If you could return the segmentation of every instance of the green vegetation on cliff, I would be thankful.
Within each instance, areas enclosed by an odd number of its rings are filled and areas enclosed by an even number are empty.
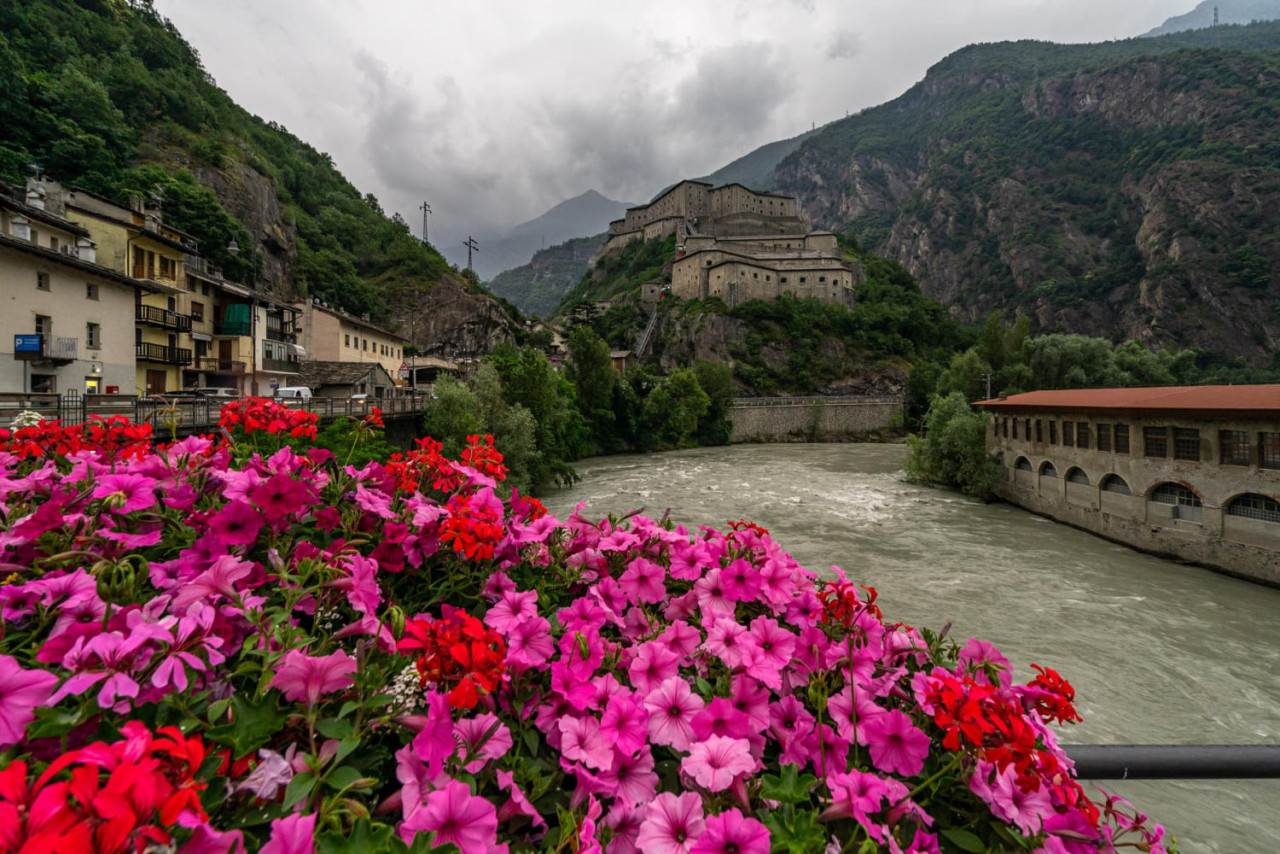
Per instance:
[[[232,256],[224,249],[232,236],[244,247],[250,235],[204,183],[212,175],[222,175],[231,186],[260,178],[265,191],[275,196],[282,214],[279,222],[250,223],[269,251],[289,255],[282,267],[292,270],[292,280],[280,283],[352,311],[382,317],[399,290],[436,281],[450,270],[441,255],[413,238],[403,220],[387,217],[373,196],[364,196],[337,171],[331,159],[277,125],[246,113],[215,85],[181,35],[146,2],[128,3],[120,0],[28,0],[0,6],[0,180],[18,181],[29,175],[27,163],[38,162],[50,177],[115,199],[131,192],[164,191],[166,221],[200,239],[202,253],[235,278],[249,279],[253,253]]]
[[[604,244],[605,234],[589,237],[575,238],[536,252],[529,263],[500,273],[487,284],[490,290],[498,297],[507,299],[525,313],[545,318],[551,316],[566,294],[590,270],[592,256]]]

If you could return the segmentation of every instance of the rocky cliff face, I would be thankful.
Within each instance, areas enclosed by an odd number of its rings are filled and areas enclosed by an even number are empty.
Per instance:
[[[853,230],[868,247],[902,262],[928,295],[947,304],[956,317],[977,321],[991,311],[1028,315],[1036,332],[1065,331],[1216,350],[1255,364],[1270,364],[1280,332],[1280,244],[1273,227],[1280,203],[1280,59],[1280,26],[1236,28],[1272,46],[1272,51],[1190,50],[1116,60],[1117,47],[1096,48],[1070,68],[1065,46],[985,46],[943,63],[902,98],[812,139],[779,167],[777,189],[800,195],[810,216],[821,227]]]
[[[280,205],[274,180],[262,175],[244,163],[234,161],[222,170],[200,165],[192,170],[197,180],[214,191],[225,208],[242,223],[257,240],[263,263],[263,276],[268,290],[282,296],[294,296],[293,273],[297,262],[296,227],[286,218]]]
[[[446,358],[483,355],[490,352],[501,342],[514,340],[511,319],[496,301],[469,289],[463,280],[447,275],[429,288],[416,289],[399,297],[396,302],[395,314],[400,320],[400,331],[411,338],[421,353]]]

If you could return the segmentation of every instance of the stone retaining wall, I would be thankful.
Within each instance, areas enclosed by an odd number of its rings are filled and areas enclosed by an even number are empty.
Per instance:
[[[860,398],[856,397],[830,398],[777,398],[740,401],[729,410],[729,417],[733,425],[731,441],[735,443],[778,441],[818,441],[849,440],[887,432],[900,426],[905,400],[895,397]]]

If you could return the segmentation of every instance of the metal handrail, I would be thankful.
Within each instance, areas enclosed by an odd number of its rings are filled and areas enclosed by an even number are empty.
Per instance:
[[[1096,780],[1149,779],[1280,779],[1280,745],[1262,745],[1063,745],[1063,749],[1075,764],[1076,775],[1079,779]]]

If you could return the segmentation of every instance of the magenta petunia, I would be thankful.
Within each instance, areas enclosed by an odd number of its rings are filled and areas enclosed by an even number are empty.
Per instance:
[[[259,854],[315,854],[314,836],[317,813],[306,814],[296,813],[272,821],[270,839],[260,850]]]
[[[222,543],[229,545],[247,545],[254,542],[265,521],[261,513],[247,502],[236,500],[231,502],[209,518],[208,529]]]
[[[568,760],[581,762],[598,770],[605,770],[612,764],[613,750],[611,743],[601,731],[599,721],[591,716],[560,718],[559,725],[561,736],[561,753]]]
[[[513,589],[501,593],[498,601],[484,615],[483,622],[489,627],[501,634],[506,635],[512,626],[526,619],[537,618],[537,590],[518,592]]]
[[[654,604],[662,601],[666,594],[665,583],[665,570],[659,565],[643,557],[633,559],[619,579],[620,587],[632,602]]]
[[[690,722],[693,716],[704,708],[705,704],[701,697],[694,693],[686,681],[677,676],[667,680],[646,695],[644,703],[649,712],[649,736],[655,744],[669,746],[679,751],[687,751],[694,738],[693,730]]]
[[[756,768],[756,761],[751,755],[749,742],[744,738],[729,738],[713,735],[703,741],[695,742],[690,749],[690,754],[682,760],[681,770],[692,778],[701,786],[711,792],[718,792],[727,789],[739,775],[749,773]]]
[[[504,636],[507,643],[507,663],[516,672],[528,669],[544,669],[547,661],[555,651],[555,644],[550,632],[550,624],[546,619],[539,617],[527,618],[508,626]]]
[[[614,789],[615,803],[626,804],[647,803],[654,795],[658,782],[658,777],[654,770],[654,761],[651,751],[646,747],[633,757],[615,750],[612,764],[600,777],[601,781]]]
[[[308,706],[314,706],[322,695],[350,687],[355,683],[352,677],[356,669],[356,661],[347,653],[341,650],[326,656],[310,656],[299,650],[289,650],[277,664],[276,673],[269,684],[283,692],[286,699],[294,702],[305,700]]]
[[[309,486],[284,473],[277,473],[251,490],[248,495],[251,501],[261,509],[268,520],[272,521],[298,516],[316,501],[315,491]]]
[[[665,681],[678,674],[680,659],[679,655],[656,640],[640,645],[628,669],[628,674],[632,684],[641,694],[646,694]]]
[[[143,475],[130,473],[104,475],[98,482],[92,494],[92,498],[105,499],[113,512],[120,514],[125,514],[152,507],[156,504],[156,481]]]
[[[513,745],[513,741],[510,729],[491,713],[483,713],[471,718],[464,718],[454,723],[454,736],[459,744],[461,757],[467,760],[463,768],[469,773],[476,774],[490,762],[502,758]]]
[[[408,845],[418,832],[434,831],[434,845],[454,844],[462,854],[482,854],[496,850],[497,815],[495,807],[486,799],[473,795],[466,784],[450,779],[443,787],[427,795],[424,804],[413,812],[400,827],[400,836]]]
[[[897,709],[874,716],[858,727],[866,736],[872,763],[879,769],[906,777],[914,776],[920,773],[929,752],[930,740],[928,735],[916,727],[908,715]]]
[[[747,666],[747,673],[774,690],[780,690],[782,686],[781,672],[792,663],[796,640],[795,635],[780,626],[776,620],[760,615],[752,621],[750,630],[741,640],[745,650],[743,659]]]
[[[763,824],[751,818],[744,817],[738,809],[733,808],[706,819],[704,831],[690,850],[690,854],[770,854],[770,833]]]
[[[718,616],[709,628],[704,645],[706,651],[718,657],[731,670],[738,668],[743,662],[748,647],[742,640],[749,630],[733,619]]]
[[[22,742],[25,736],[25,726],[34,719],[34,709],[45,704],[53,693],[58,681],[58,676],[43,670],[23,670],[15,658],[0,654],[0,749]]]
[[[695,738],[703,741],[712,736],[719,736],[736,739],[746,738],[753,730],[750,720],[747,714],[737,708],[731,700],[717,697],[713,699],[704,709],[693,716],[690,721]]]
[[[636,839],[636,847],[644,854],[688,854],[704,830],[705,824],[701,798],[690,791],[679,795],[664,791],[651,801],[646,811]]]
[[[600,732],[611,745],[621,752],[629,756],[635,755],[645,743],[647,738],[649,713],[638,696],[629,692],[619,691],[609,697],[600,722]]]
[[[742,558],[736,558],[725,568],[720,571],[720,578],[725,597],[735,602],[753,602],[761,591],[762,582],[759,571],[748,561]]]

